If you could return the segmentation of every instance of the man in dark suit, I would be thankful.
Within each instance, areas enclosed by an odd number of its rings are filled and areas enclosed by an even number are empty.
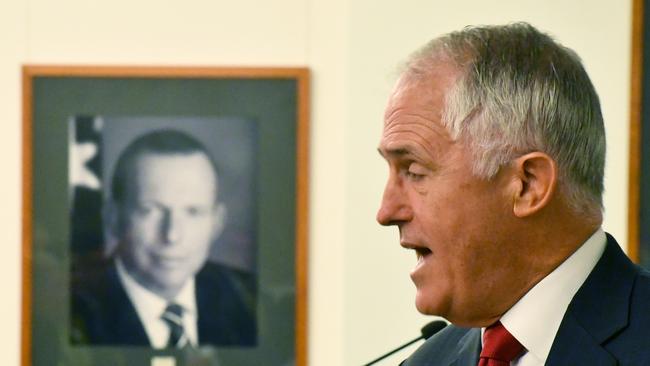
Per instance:
[[[208,344],[230,346],[251,346],[256,344],[255,299],[255,280],[250,274],[207,261],[210,246],[223,227],[226,207],[218,201],[218,176],[216,167],[208,152],[198,141],[184,133],[173,130],[158,130],[139,137],[126,148],[117,161],[111,188],[111,200],[106,209],[107,227],[118,243],[114,254],[101,264],[89,266],[73,277],[72,294],[72,320],[71,338],[73,343],[104,345],[145,345],[157,348],[195,346]]]
[[[471,27],[435,39],[410,57],[388,103],[379,151],[389,164],[389,177],[377,218],[381,224],[398,226],[401,246],[414,250],[419,261],[410,275],[417,288],[416,307],[422,313],[443,316],[453,323],[419,348],[404,364],[410,366],[433,365],[650,365],[650,275],[630,262],[612,237],[601,230],[605,135],[598,97],[577,55],[526,23],[501,26]]]

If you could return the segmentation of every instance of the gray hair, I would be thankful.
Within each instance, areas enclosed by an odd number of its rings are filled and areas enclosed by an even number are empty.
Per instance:
[[[405,76],[425,81],[432,68],[441,63],[450,63],[458,68],[461,75],[448,94],[442,120],[453,139],[464,139],[471,147],[474,159],[473,174],[489,179],[494,176],[500,168],[522,154],[534,151],[545,152],[557,162],[559,173],[559,189],[575,212],[596,219],[601,219],[606,142],[602,116],[598,96],[576,53],[554,41],[551,37],[523,22],[501,26],[468,27],[433,40],[412,55],[406,65]]]

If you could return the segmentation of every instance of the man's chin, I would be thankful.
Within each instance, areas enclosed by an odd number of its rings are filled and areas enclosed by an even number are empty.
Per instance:
[[[175,296],[185,285],[189,279],[187,276],[177,276],[163,275],[161,274],[155,278],[155,282],[149,289],[154,292],[164,297]]]
[[[422,294],[418,290],[415,301],[416,309],[421,313],[425,315],[429,315],[444,316],[443,314],[444,312],[441,305],[440,300],[434,297],[429,294]]]

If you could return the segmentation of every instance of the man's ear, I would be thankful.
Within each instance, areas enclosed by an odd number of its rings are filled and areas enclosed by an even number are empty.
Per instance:
[[[221,234],[225,225],[227,214],[227,209],[224,203],[217,203],[214,208],[212,213],[213,227],[213,233],[212,231],[213,240],[216,240]]]
[[[557,186],[558,172],[556,162],[547,154],[540,152],[531,152],[516,159],[514,163],[514,173],[517,184],[517,188],[514,194],[513,207],[513,211],[516,216],[521,218],[533,215],[549,204],[554,195]]]

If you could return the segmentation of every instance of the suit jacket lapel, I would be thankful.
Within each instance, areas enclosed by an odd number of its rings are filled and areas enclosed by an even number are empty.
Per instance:
[[[616,365],[616,360],[594,340],[593,335],[587,330],[571,315],[567,315],[564,319],[555,340],[546,363],[548,365],[596,366],[611,366]]]
[[[461,328],[450,325],[439,333],[430,338],[423,344],[406,360],[400,365],[411,366],[476,366],[478,361],[478,357],[480,350],[480,329]]]
[[[457,353],[457,358],[448,365],[453,366],[477,366],[481,347],[481,328],[472,328],[459,342],[459,347]]]
[[[134,307],[121,283],[119,279],[114,265],[112,265],[107,273],[108,280],[107,283],[110,301],[108,306],[112,309],[109,313],[107,328],[111,334],[109,336],[114,344],[145,345],[150,345],[148,337]]]
[[[637,272],[634,266],[624,254],[614,239],[608,235],[608,241],[603,255],[585,282],[578,291],[571,302],[560,326],[547,360],[547,364],[551,365],[560,364],[583,365],[615,365],[616,361],[601,345],[618,331],[626,327],[628,323],[629,300]]]

